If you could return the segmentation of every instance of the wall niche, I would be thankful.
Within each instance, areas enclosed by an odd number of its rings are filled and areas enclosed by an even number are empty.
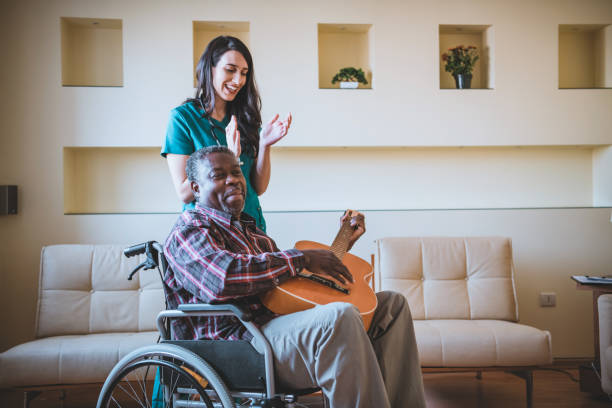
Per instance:
[[[612,26],[599,24],[578,25],[574,24],[561,24],[559,28],[559,89],[595,89],[612,88]]]
[[[122,19],[108,19],[60,17],[61,29],[61,52],[62,74],[62,86],[99,87],[123,87],[123,56],[122,33]]]
[[[439,53],[440,89],[457,89],[454,78],[450,73],[445,71],[445,62],[442,58],[442,53],[448,53],[450,49],[460,45],[467,46],[476,46],[479,57],[475,64],[472,72],[471,89],[494,89],[495,76],[494,75],[494,33],[492,25],[439,25]]]
[[[363,70],[367,84],[359,83],[357,89],[372,89],[373,64],[372,54],[373,30],[371,24],[336,24],[318,23],[318,32],[319,84],[319,89],[336,89],[341,87],[339,81],[332,85],[332,79],[341,68],[351,67]]]

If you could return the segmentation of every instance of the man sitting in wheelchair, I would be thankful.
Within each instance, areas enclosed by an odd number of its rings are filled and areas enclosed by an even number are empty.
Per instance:
[[[178,219],[164,245],[164,252],[169,265],[164,277],[169,308],[177,308],[179,304],[198,303],[239,303],[254,314],[256,323],[273,348],[275,373],[280,384],[297,389],[319,387],[333,407],[425,407],[421,373],[412,320],[407,301],[402,295],[391,292],[377,292],[378,305],[368,332],[366,332],[358,310],[349,303],[336,302],[283,316],[277,316],[264,307],[257,295],[293,278],[303,267],[315,273],[328,275],[342,282],[352,279],[351,274],[332,252],[325,250],[279,250],[274,241],[255,226],[254,220],[242,211],[245,201],[246,183],[235,155],[225,147],[214,146],[195,151],[188,160],[186,170],[196,202],[195,209],[185,211]],[[234,316],[216,316],[172,320],[174,337],[180,339],[205,339],[250,340],[255,348],[263,353],[261,346]],[[350,247],[365,231],[364,215],[358,214],[350,221],[355,229],[350,241]]]

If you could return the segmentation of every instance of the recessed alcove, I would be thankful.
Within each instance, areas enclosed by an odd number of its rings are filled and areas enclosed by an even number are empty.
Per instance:
[[[489,25],[439,25],[439,53],[440,89],[456,89],[455,81],[451,73],[445,71],[445,63],[442,58],[442,53],[448,53],[450,49],[460,45],[477,47],[479,58],[476,62],[472,74],[471,89],[495,89],[494,61],[494,33],[493,26]]]
[[[64,214],[148,213],[179,212],[181,207],[171,182],[166,162],[160,155],[160,147],[63,147],[64,189]]]
[[[305,211],[338,210],[346,206],[367,210],[441,209],[555,208],[612,206],[612,146],[499,146],[447,147],[365,147],[274,147],[272,151],[272,177],[268,191],[259,198],[265,211]],[[181,207],[171,182],[166,162],[159,154],[159,147],[64,147],[64,213],[69,214],[129,213],[178,213]],[[303,199],[303,191],[317,191],[317,199]],[[347,178],[347,168],[352,170]]]
[[[219,36],[232,36],[238,38],[249,47],[250,35],[250,22],[222,21],[193,21],[193,55],[194,77],[194,86],[196,86],[195,70],[198,62],[208,43],[213,39]]]
[[[332,79],[341,68],[352,67],[363,70],[368,84],[359,83],[357,89],[372,89],[373,65],[372,51],[373,31],[371,24],[338,24],[318,23],[318,51],[319,73],[319,89],[336,89],[341,87],[339,81],[332,85]]]
[[[61,31],[62,86],[123,87],[123,55],[122,32],[122,19],[108,19],[60,17]]]
[[[612,88],[612,26],[600,24],[560,24],[559,29],[559,89],[593,89]]]

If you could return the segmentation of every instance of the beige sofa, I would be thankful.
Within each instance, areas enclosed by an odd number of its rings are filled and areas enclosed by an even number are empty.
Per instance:
[[[495,370],[506,370],[525,378],[527,383],[527,405],[531,406],[532,380],[532,368],[552,363],[551,340],[549,332],[518,323],[518,308],[515,289],[511,242],[509,238],[491,237],[457,238],[438,237],[397,237],[377,239],[377,252],[375,265],[376,289],[395,290],[405,295],[409,302],[414,322],[421,364],[424,372],[455,371],[476,371],[480,377],[480,371]]]
[[[455,370],[473,370],[502,369],[522,372],[530,385],[529,369],[551,361],[550,335],[546,332],[516,323],[518,319],[512,267],[512,253],[510,240],[501,238],[386,238],[377,241],[378,248],[376,282],[378,288],[400,291],[408,298],[414,318],[421,363],[425,371],[450,369]],[[122,246],[59,245],[42,248],[35,340],[16,346],[0,355],[0,388],[27,388],[26,399],[31,398],[32,391],[80,384],[103,383],[108,373],[120,358],[133,349],[156,342],[155,317],[164,307],[162,286],[157,272],[153,270],[139,272],[131,282],[126,279],[131,270],[144,260],[144,256],[127,259],[122,254]]]
[[[602,389],[608,394],[612,396],[612,294],[607,294],[605,295],[601,295],[598,299],[599,323],[599,335],[600,357],[601,375]]]
[[[35,340],[14,347],[0,355],[0,388],[27,388],[26,400],[31,399],[32,391],[76,384],[103,383],[109,372],[122,356],[139,347],[155,343],[158,335],[155,325],[156,315],[165,308],[163,290],[157,270],[140,271],[129,281],[127,277],[131,270],[144,260],[144,256],[128,259],[122,255],[123,247],[106,245],[57,245],[43,248],[41,258]]]

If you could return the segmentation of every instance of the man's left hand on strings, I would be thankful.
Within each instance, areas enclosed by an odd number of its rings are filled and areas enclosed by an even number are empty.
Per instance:
[[[350,226],[354,229],[349,240],[349,245],[348,250],[350,250],[355,242],[366,232],[365,221],[365,216],[361,212],[353,210],[347,210],[341,218],[341,223],[345,221],[346,219],[350,219]]]

